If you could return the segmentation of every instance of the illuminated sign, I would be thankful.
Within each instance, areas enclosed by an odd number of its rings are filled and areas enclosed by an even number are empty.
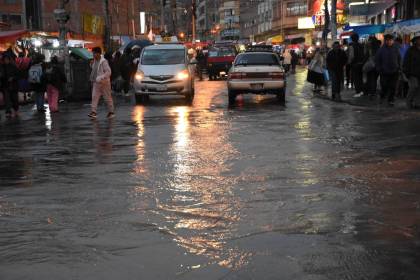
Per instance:
[[[301,17],[303,18],[298,18],[298,29],[314,29],[315,27],[313,19],[310,17]]]
[[[325,11],[324,7],[325,3],[325,0],[315,0],[314,5],[313,3],[313,8],[314,16],[313,14],[312,20],[316,26],[324,25],[325,21]],[[337,0],[337,7],[336,11],[337,15],[337,23],[340,24],[345,24],[346,22],[346,18],[344,14],[345,4],[344,5],[344,0]],[[328,9],[331,15],[331,0],[328,0]]]

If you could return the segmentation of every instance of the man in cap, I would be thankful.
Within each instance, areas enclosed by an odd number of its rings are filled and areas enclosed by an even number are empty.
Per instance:
[[[380,76],[381,90],[381,101],[387,97],[389,106],[394,106],[394,99],[395,93],[400,71],[401,71],[401,57],[398,49],[394,45],[394,38],[392,34],[388,34],[384,36],[385,41],[382,47],[380,48],[375,57],[375,65],[378,72]]]
[[[418,32],[412,40],[413,45],[410,47],[405,56],[403,67],[404,72],[409,80],[409,91],[407,97],[407,104],[408,108],[416,107],[415,101],[416,97],[420,94],[420,38],[420,32]]]

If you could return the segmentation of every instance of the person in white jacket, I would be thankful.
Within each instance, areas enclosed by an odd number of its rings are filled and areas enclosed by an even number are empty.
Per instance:
[[[92,50],[94,58],[92,65],[92,71],[90,76],[90,80],[92,83],[92,95],[91,112],[88,116],[92,118],[97,118],[97,109],[98,103],[102,95],[108,106],[108,113],[107,118],[114,118],[114,106],[112,97],[111,82],[110,78],[111,76],[111,69],[106,59],[101,56],[102,52],[100,47],[96,47]]]
[[[292,57],[290,53],[290,50],[288,49],[287,48],[284,52],[283,57],[284,61],[283,59],[283,64],[286,72],[287,72],[291,69],[290,68]]]

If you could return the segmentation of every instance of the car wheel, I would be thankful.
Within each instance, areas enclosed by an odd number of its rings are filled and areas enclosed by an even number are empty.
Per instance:
[[[149,99],[149,95],[135,95],[135,99],[137,104],[142,104],[148,101]]]
[[[185,93],[185,98],[188,103],[191,104],[193,102],[195,93],[193,87],[186,95]]]
[[[235,104],[237,93],[231,90],[228,90],[228,98],[229,106],[234,106]]]
[[[280,104],[284,105],[286,102],[286,97],[285,90],[284,88],[280,90],[277,94],[277,98]]]

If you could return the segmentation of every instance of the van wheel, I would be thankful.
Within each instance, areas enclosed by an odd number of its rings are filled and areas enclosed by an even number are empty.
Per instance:
[[[232,91],[233,90],[228,90],[228,97],[229,101],[228,102],[229,106],[233,106],[235,105],[236,97],[237,96],[236,92]]]
[[[285,105],[286,101],[286,97],[285,90],[283,87],[283,89],[279,89],[281,90],[277,93],[277,98],[280,104]]]
[[[192,104],[192,103],[194,99],[195,94],[194,89],[191,89],[191,91],[185,95],[185,98],[188,104]]]
[[[150,95],[135,95],[135,99],[137,104],[141,104],[145,103],[150,99],[149,96]]]

